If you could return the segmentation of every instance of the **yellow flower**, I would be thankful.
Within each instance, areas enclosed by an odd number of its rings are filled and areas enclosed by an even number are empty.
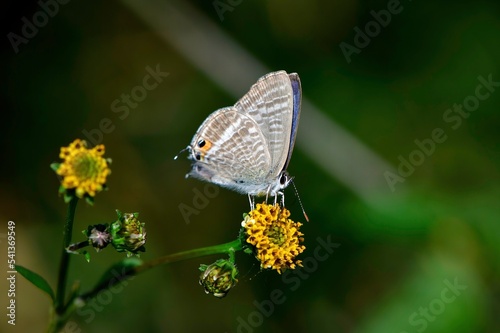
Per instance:
[[[296,260],[295,257],[305,250],[305,246],[300,244],[303,242],[303,234],[299,230],[302,223],[292,221],[289,217],[290,213],[286,208],[282,208],[278,205],[269,205],[264,203],[257,205],[256,209],[252,210],[245,218],[241,225],[245,228],[246,242],[254,246],[256,258],[260,261],[262,268],[270,268],[276,270],[281,274],[286,268],[295,269],[297,265],[302,266],[301,260]]]
[[[52,165],[57,174],[62,177],[61,184],[62,190],[74,190],[77,197],[82,198],[86,195],[93,197],[104,188],[107,176],[112,172],[107,165],[111,162],[102,157],[105,151],[104,145],[98,145],[91,149],[87,149],[87,144],[85,140],[76,139],[67,147],[62,147],[60,153],[59,157],[65,160],[61,163]]]

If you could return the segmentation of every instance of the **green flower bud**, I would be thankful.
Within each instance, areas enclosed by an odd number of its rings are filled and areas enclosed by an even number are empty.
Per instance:
[[[143,223],[138,220],[138,213],[127,213],[123,214],[117,209],[118,220],[111,224],[111,233],[112,239],[111,243],[118,252],[127,252],[127,256],[135,255],[139,256],[138,252],[145,252],[144,244],[146,243],[146,231]]]
[[[205,292],[219,298],[226,296],[229,291],[235,286],[238,281],[236,278],[238,271],[234,263],[224,259],[220,259],[210,265],[200,265],[200,269],[202,272],[199,283],[205,288]]]

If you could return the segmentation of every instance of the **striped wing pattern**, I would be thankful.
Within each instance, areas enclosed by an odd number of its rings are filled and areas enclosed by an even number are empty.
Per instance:
[[[293,93],[292,88],[288,74],[284,71],[279,71],[267,75],[259,79],[257,83],[253,85],[249,92],[235,104],[235,108],[243,113],[247,114],[258,124],[261,131],[266,140],[271,159],[271,167],[269,170],[269,178],[275,178],[281,172],[285,163],[290,142],[290,133],[292,124],[293,110]]]
[[[300,89],[300,83],[296,74],[288,75],[284,70],[267,74],[258,80],[251,88],[234,106],[220,109],[212,113],[203,123],[194,136],[189,148],[191,152],[190,157],[194,162],[192,169],[189,175],[245,194],[260,195],[271,192],[275,194],[280,188],[279,177],[290,157],[289,151],[292,147],[295,136],[291,131],[295,129],[298,119],[297,98],[300,98],[300,91],[293,93]],[[298,85],[298,89],[292,86],[296,81]]]
[[[197,144],[202,140],[211,144],[211,148],[202,154],[199,161],[195,158],[195,163],[191,175],[243,193],[248,193],[253,188],[262,187],[265,182],[266,172],[270,167],[270,157],[265,143],[265,139],[255,121],[247,115],[241,113],[232,107],[218,110],[207,118],[193,139],[192,148],[195,153],[201,153]]]

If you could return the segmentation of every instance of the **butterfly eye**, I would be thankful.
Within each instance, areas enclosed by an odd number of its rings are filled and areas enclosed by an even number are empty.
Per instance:
[[[205,140],[202,139],[198,141],[198,146],[199,148],[203,148],[204,147],[206,143]]]
[[[286,185],[286,184],[288,180],[287,174],[285,173],[281,175],[280,180],[280,184],[282,185]]]

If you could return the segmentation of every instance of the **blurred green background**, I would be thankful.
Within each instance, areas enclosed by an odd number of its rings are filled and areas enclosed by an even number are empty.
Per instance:
[[[307,105],[303,107],[297,145],[289,167],[310,220],[303,227],[307,249],[302,256],[311,265],[290,281],[273,272],[260,272],[254,259],[239,253],[236,260],[240,271],[240,283],[222,300],[206,295],[198,282],[198,264],[214,262],[219,256],[196,259],[157,268],[132,280],[108,302],[86,309],[72,317],[75,326],[66,332],[290,332],[500,332],[500,131],[500,90],[496,86],[455,130],[443,117],[448,109],[475,96],[480,77],[500,82],[500,3],[496,1],[403,1],[397,7],[395,1],[198,1],[126,1],[98,2],[72,1],[60,7],[27,43],[17,44],[17,54],[7,36],[10,31],[21,36],[25,16],[30,22],[41,7],[37,2],[7,2],[1,15],[4,28],[3,68],[2,175],[0,190],[2,253],[6,253],[7,220],[16,221],[17,262],[38,272],[55,286],[66,206],[57,194],[58,180],[48,165],[58,159],[59,148],[99,127],[102,118],[109,118],[115,128],[102,136],[107,156],[113,159],[108,191],[99,194],[93,207],[81,202],[77,209],[73,240],[78,241],[86,225],[114,221],[116,208],[128,212],[139,211],[149,233],[144,259],[232,240],[237,235],[242,214],[248,210],[248,198],[224,189],[186,223],[179,210],[179,204],[193,205],[194,189],[203,191],[205,183],[183,177],[190,167],[184,155],[176,162],[172,158],[187,145],[205,117],[217,108],[234,104],[262,74],[278,69],[299,73]],[[4,313],[0,331],[44,332],[48,319],[49,299],[18,275],[16,326],[7,325]],[[407,160],[418,148],[414,141],[429,139],[436,128],[441,128],[448,137],[402,182],[397,182],[393,192],[385,179],[383,166],[391,166],[396,175],[400,156]],[[124,257],[109,248],[86,263],[82,257],[72,257],[70,281],[80,280],[82,289],[89,290],[108,266]],[[148,68],[158,66],[169,75],[124,117],[112,110],[112,102],[142,83]],[[373,12],[389,8],[399,9],[387,24],[346,60],[340,46],[342,42],[355,46],[357,28],[362,31],[374,19]],[[312,122],[316,111],[348,132],[341,138]],[[314,259],[318,238],[340,244],[323,262]],[[295,220],[304,220],[293,190],[287,189],[286,202]],[[277,288],[284,293],[285,302],[269,306],[270,293]],[[1,279],[0,309],[7,307],[7,280]],[[239,76],[231,91],[219,81]],[[351,148],[345,138],[362,144],[363,149]],[[267,70],[253,70],[255,63],[263,64]],[[325,164],[344,160],[336,169]],[[6,267],[6,255],[2,254],[1,267]]]

